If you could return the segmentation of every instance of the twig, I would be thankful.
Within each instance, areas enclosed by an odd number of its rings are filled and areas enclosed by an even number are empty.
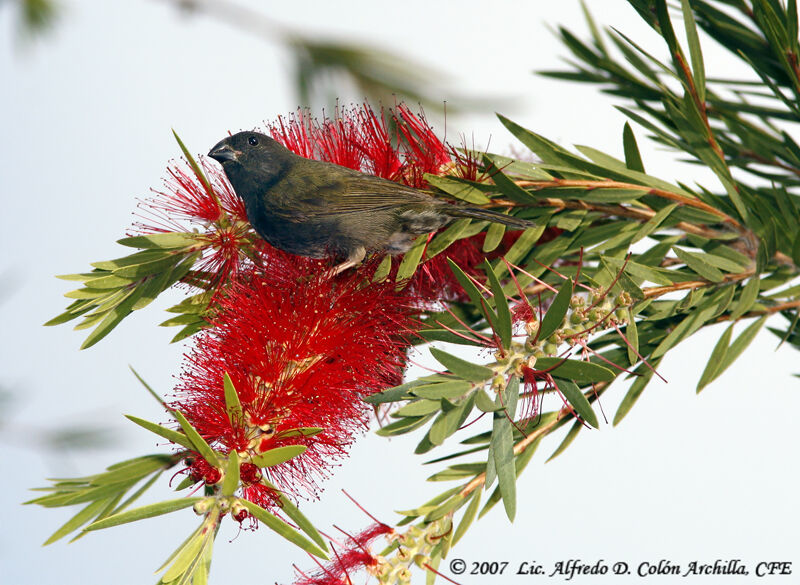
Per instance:
[[[729,224],[742,234],[746,234],[747,230],[737,221],[723,212],[697,199],[669,191],[638,184],[606,180],[599,181],[583,180],[570,180],[555,179],[544,181],[514,181],[519,187],[533,187],[537,189],[552,188],[581,187],[588,190],[597,189],[623,189],[644,191],[651,195],[677,202],[683,205],[696,208],[716,216],[724,222]]]

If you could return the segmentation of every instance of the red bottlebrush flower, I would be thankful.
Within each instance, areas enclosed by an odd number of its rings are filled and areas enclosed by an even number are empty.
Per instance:
[[[185,463],[187,467],[186,471],[195,483],[202,481],[208,485],[213,485],[219,482],[222,477],[221,471],[215,467],[211,466],[203,457],[196,453],[192,453],[191,456],[185,459]]]
[[[418,115],[413,114],[405,104],[399,104],[393,113],[398,132],[405,147],[406,166],[403,173],[403,182],[413,187],[422,188],[428,185],[424,178],[424,173],[443,174],[441,170],[449,170],[453,162],[450,156],[450,149],[437,137],[432,128],[422,114]]]
[[[137,231],[141,233],[155,233],[173,231],[187,231],[197,227],[204,228],[210,223],[219,221],[222,215],[226,214],[234,220],[247,221],[246,213],[243,202],[235,193],[223,172],[217,165],[208,163],[204,157],[199,157],[199,164],[210,184],[212,191],[207,190],[200,179],[187,164],[174,164],[168,168],[163,191],[153,190],[154,196],[140,202],[140,208],[146,208],[146,215],[140,215],[144,221],[136,224]]]
[[[251,270],[228,288],[209,330],[198,335],[195,347],[186,357],[184,372],[177,388],[179,399],[173,404],[210,443],[223,450],[235,450],[245,459],[282,445],[301,444],[309,447],[303,454],[283,464],[263,470],[284,492],[316,492],[315,478],[324,477],[331,462],[345,455],[355,433],[365,428],[368,409],[361,398],[398,383],[408,343],[401,336],[412,328],[413,307],[410,299],[397,293],[392,282],[365,284],[363,271],[348,271],[334,278],[319,270],[320,262],[274,251],[264,272]],[[225,372],[231,377],[243,409],[242,419],[231,425],[225,406],[223,379]],[[325,430],[311,437],[290,430],[305,427],[319,427]],[[245,495],[258,497],[260,487]]]
[[[205,289],[215,289],[237,275],[243,266],[249,264],[257,238],[253,233],[247,219],[243,202],[235,193],[221,169],[201,158],[199,163],[209,183],[210,191],[188,165],[173,165],[168,168],[163,190],[154,192],[153,196],[140,202],[140,221],[134,224],[134,233],[139,234],[153,234],[171,232],[196,233],[199,248],[204,254],[185,281]]]
[[[310,113],[304,110],[298,110],[297,114],[289,115],[286,119],[279,115],[276,122],[268,125],[268,131],[272,138],[296,154],[311,159],[317,159],[317,152],[312,119]]]
[[[304,157],[336,164],[361,171],[363,157],[354,113],[346,111],[342,114],[338,108],[334,119],[324,118],[322,122],[311,116],[308,111],[301,110],[285,119],[280,116],[277,122],[269,125],[268,130],[272,137],[293,152]]]
[[[359,128],[360,145],[364,158],[364,166],[363,171],[384,178],[397,181],[401,180],[405,162],[399,150],[393,142],[385,116],[385,112],[382,108],[379,116],[374,110],[365,104],[356,112],[354,118]]]
[[[333,550],[334,560],[322,566],[312,574],[305,574],[295,567],[300,575],[293,585],[352,585],[350,575],[359,570],[364,569],[376,575],[380,560],[370,552],[370,546],[380,536],[392,534],[393,530],[390,526],[377,522],[354,536],[347,535],[344,550]]]
[[[366,103],[351,109],[337,108],[333,118],[324,118],[321,122],[303,110],[268,125],[268,131],[273,138],[300,156],[333,163],[419,188],[426,187],[425,172],[440,175],[451,172],[463,178],[478,179],[479,161],[440,140],[422,114],[415,114],[403,103],[392,109],[375,111]],[[396,128],[396,137],[389,131],[390,123]]]

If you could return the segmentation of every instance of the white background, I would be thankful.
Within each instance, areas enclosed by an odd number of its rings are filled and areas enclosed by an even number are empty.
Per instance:
[[[130,224],[136,198],[159,186],[167,161],[180,153],[169,132],[174,126],[193,152],[205,152],[229,130],[253,127],[297,108],[289,80],[288,53],[278,44],[266,42],[202,16],[186,18],[161,1],[64,1],[61,23],[43,42],[27,47],[16,41],[9,2],[0,7],[0,187],[2,195],[0,384],[13,398],[2,410],[0,471],[4,482],[0,536],[0,584],[148,583],[158,580],[152,573],[198,522],[191,511],[93,534],[69,546],[63,541],[43,549],[40,544],[75,511],[20,506],[47,477],[93,473],[120,459],[163,450],[149,435],[121,418],[123,412],[161,421],[164,415],[126,369],[132,363],[161,394],[171,392],[183,347],[167,343],[175,331],[156,327],[171,299],[161,300],[125,321],[114,333],[89,351],[77,351],[85,335],[66,326],[46,329],[40,325],[63,309],[70,286],[52,275],[83,271],[91,261],[116,257],[123,251],[114,243]],[[571,559],[640,562],[741,559],[752,567],[759,561],[793,561],[795,576],[764,579],[766,583],[796,583],[800,567],[796,413],[800,410],[797,354],[789,347],[774,353],[777,339],[764,331],[730,371],[696,397],[694,387],[721,329],[715,327],[669,353],[660,370],[670,383],[653,381],[622,425],[584,432],[563,456],[544,465],[558,439],[545,443],[519,481],[518,519],[510,526],[500,506],[477,524],[451,555],[469,561],[510,561],[504,577],[461,576],[460,583],[529,583],[535,579],[511,574],[522,561],[538,561],[547,567]],[[305,32],[373,42],[451,74],[459,91],[516,97],[516,107],[504,111],[519,123],[564,144],[585,143],[621,157],[622,117],[596,89],[532,76],[532,69],[554,69],[566,53],[546,27],[561,24],[585,32],[578,2],[407,2],[401,3],[294,1],[290,3],[252,3],[276,20]],[[398,518],[391,511],[418,506],[447,485],[423,482],[434,471],[410,453],[419,435],[395,441],[366,435],[327,485],[322,499],[303,508],[321,528],[336,524],[355,532],[368,521],[338,490],[346,488],[372,513],[390,524]],[[214,584],[291,582],[291,563],[312,567],[306,556],[264,529],[239,535],[229,521],[217,541],[211,579]],[[93,423],[111,428],[114,447],[94,452],[44,451],[39,445],[46,429]],[[507,151],[514,141],[489,112],[449,121],[448,134],[465,131],[496,151]],[[661,52],[650,31],[622,0],[591,3],[597,17]],[[695,168],[675,165],[637,130],[647,170],[669,180],[714,182]],[[708,42],[705,63],[719,77],[733,74],[731,59]],[[576,577],[573,583],[669,583],[671,578]],[[611,419],[627,385],[621,384],[603,397],[604,410]],[[707,577],[683,581],[714,584],[723,578]],[[752,583],[752,577],[724,579],[725,583]],[[148,498],[169,497],[165,487]]]

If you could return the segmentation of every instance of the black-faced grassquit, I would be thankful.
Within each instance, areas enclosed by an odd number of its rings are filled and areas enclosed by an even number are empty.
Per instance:
[[[361,262],[368,252],[383,251],[396,255],[407,251],[418,235],[434,232],[457,218],[470,218],[495,222],[517,229],[533,227],[532,222],[484,209],[447,203],[419,190],[331,163],[312,160],[296,155],[270,137],[256,132],[240,132],[222,140],[211,149],[208,156],[220,162],[236,193],[244,202],[248,218],[256,232],[270,244],[289,253],[317,258],[333,257],[340,263],[337,272]]]

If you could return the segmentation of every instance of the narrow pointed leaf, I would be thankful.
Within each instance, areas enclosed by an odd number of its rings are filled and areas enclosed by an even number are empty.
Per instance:
[[[123,512],[113,515],[98,521],[86,527],[85,530],[88,531],[103,529],[131,522],[166,514],[192,506],[204,498],[199,497],[192,498],[183,498],[164,501]]]
[[[281,511],[293,521],[297,524],[298,527],[326,552],[329,550],[324,539],[307,517],[296,507],[292,501],[288,498],[273,484],[265,478],[262,478],[262,483],[273,490],[279,496]]]
[[[218,455],[201,436],[180,411],[174,410],[173,414],[179,423],[185,434],[197,452],[211,465],[215,467],[219,467],[220,463]]]
[[[123,415],[136,424],[168,440],[173,443],[180,445],[190,450],[196,450],[196,449],[191,440],[184,434],[140,418],[130,415]]]
[[[238,394],[228,373],[226,372],[223,377],[224,385],[224,394],[227,414],[231,424],[234,428],[239,425],[243,415],[243,411]]]
[[[573,284],[571,280],[567,280],[562,285],[542,320],[539,333],[539,339],[544,340],[551,336],[555,331],[561,327],[569,306],[573,290]]]
[[[228,460],[224,475],[224,479],[221,487],[221,491],[224,496],[232,496],[238,488],[240,483],[240,462],[238,454],[233,448],[228,455]]]
[[[484,269],[491,287],[497,318],[497,332],[500,337],[503,347],[507,349],[511,346],[512,324],[511,314],[505,294],[496,274],[491,265],[486,262]]]
[[[479,382],[487,380],[493,377],[494,373],[492,369],[466,361],[436,348],[432,347],[430,351],[434,358],[449,370],[455,375],[464,380],[475,382]]]
[[[482,490],[476,488],[473,492],[470,502],[465,511],[454,533],[452,541],[452,547],[462,538],[476,518],[481,498]]]
[[[108,504],[108,500],[98,500],[90,503],[86,506],[52,534],[42,545],[45,546],[53,543],[76,530],[89,521],[102,510],[104,506]]]
[[[558,358],[538,358],[536,364],[536,370],[548,370],[554,376],[570,380],[579,383],[588,383],[614,380],[616,376],[615,372],[606,366],[590,362],[569,359],[565,360]]]
[[[644,173],[645,171],[634,133],[629,123],[626,120],[623,131],[623,142],[626,165],[629,169]]]
[[[417,238],[411,248],[405,253],[397,271],[396,280],[401,283],[413,276],[422,258],[428,236],[424,234]]]
[[[706,366],[697,385],[696,391],[699,393],[702,389],[717,377],[730,343],[734,324],[732,323],[724,332],[713,349]]]
[[[556,384],[559,390],[573,407],[583,420],[595,428],[599,428],[599,422],[588,400],[575,383],[570,380],[555,378]]]
[[[307,446],[303,445],[287,445],[269,450],[251,459],[252,463],[261,468],[274,466],[285,462],[301,454],[307,450]]]
[[[247,500],[241,499],[239,501],[248,511],[254,517],[270,529],[274,531],[284,538],[311,554],[317,557],[327,560],[326,553],[287,524],[259,506]]]

